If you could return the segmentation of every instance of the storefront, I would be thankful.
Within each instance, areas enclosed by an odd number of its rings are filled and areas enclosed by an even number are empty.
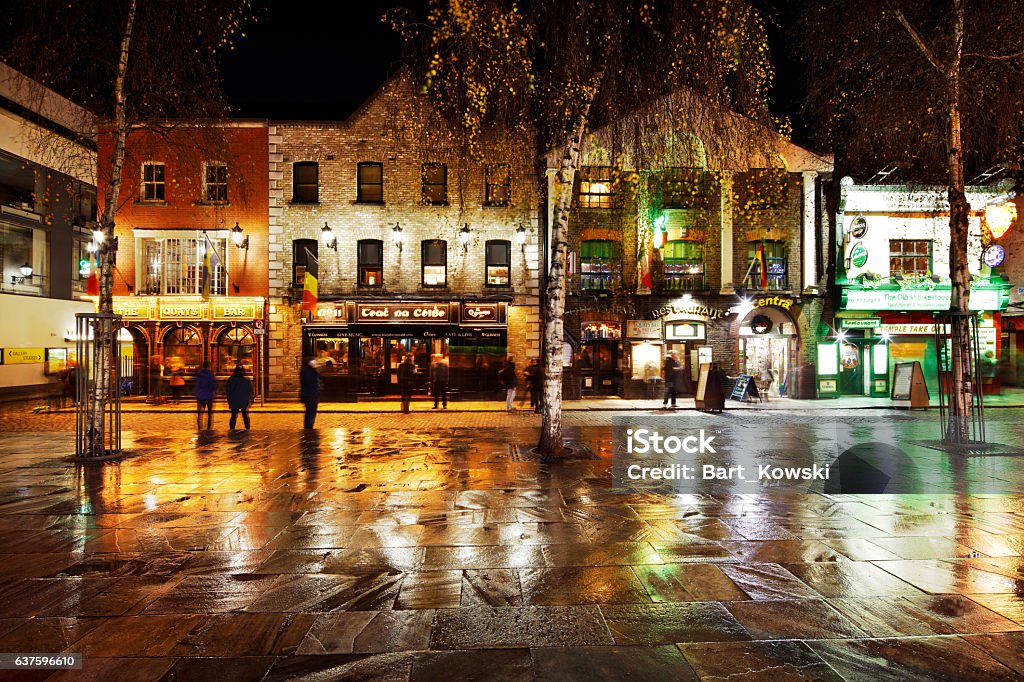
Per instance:
[[[623,323],[618,320],[605,319],[582,322],[579,357],[577,363],[581,379],[581,396],[607,396],[622,395],[623,385],[623,371],[620,365],[622,361],[621,350],[623,335]]]
[[[739,320],[738,358],[740,372],[754,376],[758,383],[759,389],[771,396],[786,395],[795,361],[799,354],[799,338],[795,315],[799,315],[793,299],[779,296],[757,298],[752,302],[755,307]]]
[[[219,381],[225,382],[236,366],[242,366],[253,380],[258,395],[262,393],[265,370],[261,348],[265,324],[265,300],[257,297],[212,297],[205,300],[198,296],[168,297],[141,297],[114,297],[114,313],[121,315],[125,328],[122,332],[122,391],[127,395],[165,396],[171,394],[171,377],[177,375],[185,379],[185,387],[177,391],[182,395],[191,395],[191,379],[204,362],[209,362]]]
[[[429,386],[429,368],[433,359],[440,357],[448,360],[450,369],[449,387],[453,398],[489,398],[497,396],[501,391],[497,376],[507,356],[507,303],[462,301],[442,302],[387,302],[338,301],[319,304],[316,321],[303,324],[303,356],[319,359],[324,383],[324,400],[352,401],[399,395],[398,368],[405,356],[411,354],[417,370],[414,392],[425,393]]]

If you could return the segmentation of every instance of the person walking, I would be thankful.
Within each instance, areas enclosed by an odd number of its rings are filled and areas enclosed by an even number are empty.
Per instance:
[[[416,368],[413,362],[413,354],[406,354],[402,362],[398,368],[398,380],[401,393],[401,411],[404,413],[409,413],[414,379],[416,372]]]
[[[675,351],[671,351],[666,357],[663,371],[664,375],[665,390],[663,400],[663,409],[667,409],[671,399],[671,407],[675,409],[679,384],[680,364],[676,357]]]
[[[439,398],[443,405],[443,409],[447,409],[447,398],[449,379],[450,374],[448,361],[442,355],[436,354],[430,369],[431,388],[434,399],[434,404],[432,409],[438,409]]]
[[[206,414],[206,430],[212,430],[212,409],[217,389],[217,382],[209,361],[205,361],[197,372],[194,379],[194,388],[197,405],[197,430],[202,430],[202,418],[204,411]]]
[[[169,380],[169,384],[172,394],[172,400],[176,403],[180,401],[182,391],[185,385],[185,373],[184,368],[181,364],[177,364],[172,370]]]
[[[225,386],[225,391],[230,412],[229,430],[234,430],[236,426],[238,413],[241,412],[245,429],[249,430],[251,426],[249,412],[249,408],[253,400],[254,394],[253,385],[250,379],[245,375],[245,370],[241,365],[237,365]]]
[[[502,369],[499,373],[498,378],[506,392],[506,410],[511,413],[515,411],[514,404],[515,394],[516,396],[517,380],[516,367],[513,355],[508,357]]]
[[[309,358],[303,365],[300,371],[300,400],[305,406],[304,429],[313,429],[317,414],[318,406],[323,386],[323,381],[318,370],[318,361],[314,358]]]
[[[524,371],[527,387],[529,391],[529,396],[530,406],[536,414],[540,412],[542,384],[543,376],[540,365],[536,359],[532,359]]]

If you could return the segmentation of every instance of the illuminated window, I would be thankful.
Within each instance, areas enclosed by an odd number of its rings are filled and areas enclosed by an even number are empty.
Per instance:
[[[485,247],[486,271],[486,285],[491,286],[510,286],[511,242],[503,240],[491,240],[486,242]]]
[[[746,288],[757,290],[785,290],[787,286],[786,269],[787,251],[785,243],[780,241],[750,241],[748,245],[748,259],[749,275],[745,284]],[[764,244],[764,260],[766,264],[766,286],[762,287],[761,269],[761,259],[759,255],[759,247]]]
[[[318,203],[319,171],[318,162],[295,162],[293,166],[293,188],[292,203]]]
[[[424,204],[440,205],[447,204],[448,200],[447,191],[447,168],[445,164],[435,163],[427,163],[422,165],[421,173],[422,181],[422,200]]]
[[[607,240],[590,240],[581,242],[580,255],[580,289],[585,291],[592,290],[607,290],[610,284],[611,276],[611,265],[614,253],[614,242]]]
[[[669,290],[680,290],[701,289],[705,288],[704,243],[697,241],[671,241],[666,243],[663,250],[664,270],[664,289]]]
[[[932,242],[928,240],[889,240],[890,262],[890,274],[905,276],[925,276],[931,271]]]
[[[204,170],[204,201],[210,203],[226,203],[228,199],[227,174],[227,166],[222,163],[216,163],[212,162],[206,164]]]
[[[143,255],[142,272],[143,282],[140,293],[155,295],[182,295],[202,293],[205,238],[168,237],[164,238],[145,238],[138,240],[139,250]],[[211,278],[210,295],[222,295],[226,294],[227,272],[224,267],[226,252],[226,239],[209,237],[215,253],[211,254]]]
[[[373,287],[383,286],[383,242],[379,240],[360,240],[357,245],[358,265],[358,282],[360,286]]]
[[[579,194],[579,208],[588,208],[608,209],[613,207],[612,176],[612,169],[608,167],[586,167],[580,169]]]
[[[490,164],[485,166],[485,206],[508,206],[510,202],[510,168],[508,164]]]
[[[357,202],[364,203],[383,203],[383,164],[374,162],[360,162],[357,167],[358,178],[357,193]]]
[[[442,287],[447,285],[447,243],[443,240],[424,240],[421,244],[422,285],[429,287]]]
[[[165,201],[165,167],[163,163],[152,162],[150,163],[144,163],[142,167],[142,185],[141,200],[145,201],[160,202]]]

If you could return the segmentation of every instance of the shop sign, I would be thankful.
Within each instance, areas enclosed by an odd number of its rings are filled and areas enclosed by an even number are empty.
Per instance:
[[[861,268],[867,263],[869,252],[860,241],[852,246],[850,254],[850,263],[855,268]]]
[[[504,322],[503,308],[505,304],[499,303],[467,303],[462,303],[461,310],[461,322],[467,324],[491,324]]]
[[[696,315],[709,320],[714,320],[722,318],[733,312],[711,307],[694,302],[677,301],[677,302],[665,305],[650,312],[650,319],[655,320],[659,320],[670,315],[681,314]]]
[[[858,215],[852,222],[850,226],[849,232],[852,237],[856,239],[862,239],[867,234],[868,228],[868,224],[866,220],[863,216]]]
[[[851,329],[866,329],[873,328],[881,324],[881,320],[877,317],[869,317],[867,318],[850,318],[842,319],[840,323],[840,328]]]
[[[662,333],[660,320],[641,320],[631,319],[626,321],[627,338],[634,339],[660,339]]]
[[[162,319],[202,319],[204,316],[204,304],[197,302],[167,302],[161,301],[159,304],[159,317]]]
[[[405,304],[401,303],[385,304],[370,304],[356,303],[356,321],[361,323],[376,322],[428,323],[447,323],[451,321],[450,306],[446,304]]]
[[[222,303],[213,303],[213,319],[244,319],[253,320],[257,315],[256,305],[249,303],[237,303],[226,302]]]
[[[755,308],[771,306],[781,308],[788,311],[790,310],[794,303],[793,299],[779,296],[767,296],[763,297],[759,297],[753,300],[752,303]]]
[[[951,291],[947,288],[931,290],[882,290],[848,289],[843,292],[845,310],[927,310],[934,311],[949,310]],[[973,289],[970,293],[970,310],[998,310],[1001,306],[1001,292],[996,289]]]
[[[936,325],[931,323],[917,324],[883,324],[879,325],[879,333],[892,336],[899,335],[934,335],[936,332]],[[944,331],[941,333],[949,333],[949,325],[944,325]]]
[[[150,306],[148,301],[141,301],[137,302],[127,301],[120,302],[116,300],[113,304],[113,312],[123,318],[130,319],[145,319],[150,317]]]
[[[43,363],[45,358],[45,348],[9,348],[3,350],[3,364],[7,365],[16,364],[30,364]]]

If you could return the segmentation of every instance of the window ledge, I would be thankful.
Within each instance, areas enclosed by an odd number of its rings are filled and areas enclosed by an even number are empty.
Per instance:
[[[484,287],[488,289],[511,290],[513,285],[509,284],[493,284],[485,283]]]
[[[300,201],[292,200],[287,203],[296,206],[313,206],[318,205],[321,203],[319,200],[313,201]]]
[[[511,202],[493,203],[489,203],[485,202],[481,205],[485,208],[509,208],[512,206]]]
[[[136,201],[136,205],[145,206],[169,206],[168,202],[165,200],[144,200],[140,199]]]
[[[376,206],[383,207],[386,205],[385,201],[374,201],[358,200],[358,199],[352,202],[353,205],[370,206]]]
[[[206,206],[227,207],[231,206],[231,201],[204,201],[200,200],[195,202],[194,205],[199,206]]]

